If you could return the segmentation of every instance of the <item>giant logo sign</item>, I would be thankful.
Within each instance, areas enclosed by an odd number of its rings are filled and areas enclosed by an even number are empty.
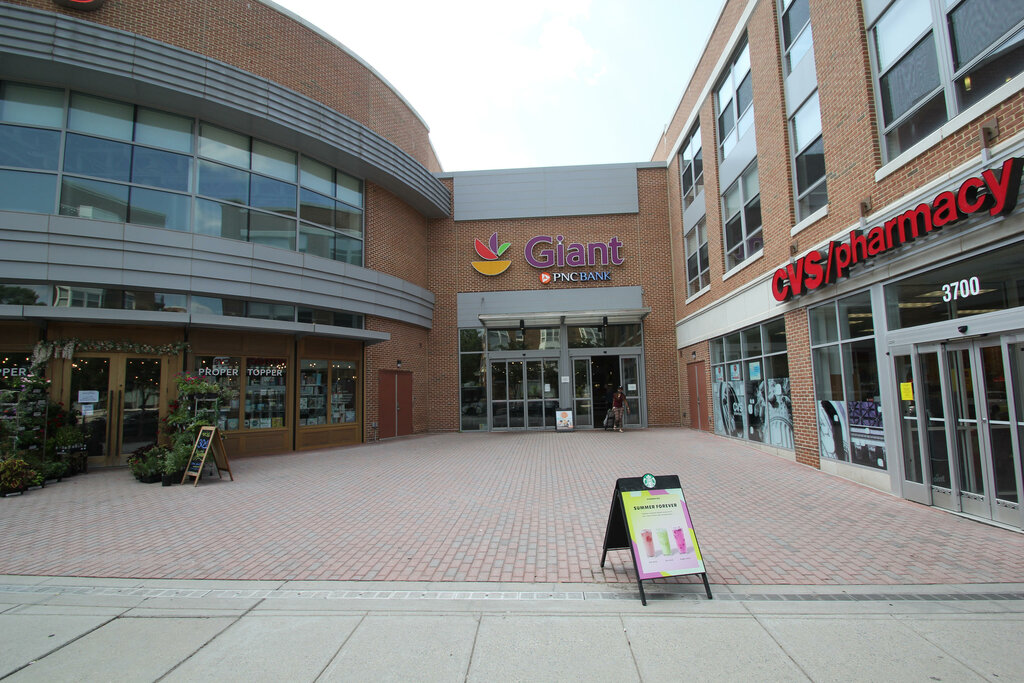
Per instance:
[[[954,191],[945,191],[938,194],[933,199],[886,221],[883,225],[874,227],[865,234],[859,229],[852,230],[846,242],[830,242],[826,251],[812,251],[789,265],[776,271],[771,280],[772,294],[777,301],[784,302],[846,277],[853,266],[898,248],[930,233],[956,224],[974,214],[987,210],[991,216],[1007,215],[1014,209],[1019,195],[1023,160],[1019,158],[1011,158],[1004,163],[998,176],[990,169],[966,180]]]

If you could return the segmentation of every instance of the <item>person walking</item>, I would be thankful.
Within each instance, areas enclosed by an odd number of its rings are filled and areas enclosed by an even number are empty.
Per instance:
[[[623,432],[623,412],[629,414],[629,405],[622,387],[620,385],[612,396],[612,409],[614,413],[614,426],[619,432]]]

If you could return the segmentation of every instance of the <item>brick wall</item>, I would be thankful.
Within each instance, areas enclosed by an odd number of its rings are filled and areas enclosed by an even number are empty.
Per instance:
[[[256,0],[184,0],[177,2],[162,2],[158,0],[109,0],[97,11],[83,12],[61,8],[49,0],[9,0],[14,4],[28,6],[138,34],[219,60],[297,91],[367,126],[401,148],[432,172],[440,172],[440,165],[429,142],[427,127],[389,86],[352,56],[330,41],[291,18]]]
[[[565,235],[567,240],[584,242],[607,241],[616,236],[623,242],[624,265],[608,267],[613,276],[608,286],[643,286],[643,304],[653,309],[644,322],[648,420],[651,425],[679,425],[678,368],[676,364],[671,252],[668,248],[667,180],[664,169],[642,169],[638,170],[639,212],[635,214],[459,221],[449,218],[429,221],[429,249],[433,290],[437,298],[433,330],[430,334],[431,375],[436,409],[431,415],[431,429],[448,430],[459,429],[457,309],[456,294],[465,292],[542,290],[538,270],[528,265],[522,256],[526,240],[540,234]],[[495,230],[502,242],[512,242],[507,253],[513,262],[507,271],[494,277],[478,274],[470,263],[479,259],[473,247],[476,238],[486,241]],[[593,283],[557,283],[559,288],[593,288]]]
[[[430,422],[437,390],[431,380],[432,371],[427,353],[429,346],[429,331],[417,326],[368,315],[364,326],[369,330],[389,332],[391,336],[390,341],[365,346],[364,389],[364,420],[365,440],[371,440],[374,435],[372,424],[380,421],[378,385],[381,370],[398,370],[397,361],[402,360],[401,370],[411,372],[413,380],[413,433],[426,432],[430,427]]]
[[[980,151],[978,124],[995,116],[1000,132],[993,145],[1024,132],[1024,91],[1016,94],[962,127],[880,181],[874,180],[883,158],[861,0],[810,0],[829,197],[828,214],[793,237],[790,232],[796,221],[776,1],[763,0],[754,6],[746,28],[749,39],[764,238],[764,256],[723,282],[722,189],[718,181],[716,109],[713,94],[699,100],[706,85],[720,75],[713,72],[748,3],[744,0],[728,0],[679,106],[652,158],[668,161],[668,216],[674,259],[676,319],[683,319],[732,294],[790,260],[792,250],[798,253],[852,227],[860,216],[860,201],[868,197],[876,211],[965,163],[977,159]],[[678,160],[671,150],[695,108],[699,110],[704,156],[704,174],[711,285],[709,291],[687,303]],[[816,418],[806,309],[795,309],[785,313],[797,460],[810,466],[819,467]],[[686,368],[696,350],[698,359],[707,357],[707,340],[687,340],[694,342],[679,351],[681,410],[690,410]],[[689,415],[681,422],[691,425]]]

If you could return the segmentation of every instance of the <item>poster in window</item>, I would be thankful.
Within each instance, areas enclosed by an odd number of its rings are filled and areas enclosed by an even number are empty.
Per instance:
[[[821,457],[833,460],[849,461],[849,445],[847,440],[846,417],[846,407],[844,401],[818,401],[817,417],[819,436],[819,447]]]
[[[765,395],[768,444],[782,448],[791,449],[795,447],[793,428],[792,404],[790,395],[789,378],[767,379]]]
[[[852,463],[880,469],[886,469],[884,434],[880,405],[872,401],[851,401],[847,403],[850,429],[850,459]]]
[[[743,389],[742,382],[716,382],[713,386],[715,433],[722,435],[742,438],[744,429],[743,424],[743,404],[741,398]]]

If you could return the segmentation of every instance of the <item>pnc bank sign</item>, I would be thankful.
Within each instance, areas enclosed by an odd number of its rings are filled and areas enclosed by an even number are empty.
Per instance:
[[[825,250],[811,252],[785,267],[777,270],[771,279],[771,292],[777,301],[784,302],[847,277],[852,267],[898,248],[930,233],[956,224],[973,215],[986,211],[992,216],[1007,215],[1015,208],[1019,193],[1023,159],[1012,158],[1004,162],[998,176],[992,168],[963,181],[957,189],[941,192],[929,202],[925,202],[872,228],[866,233],[859,229],[851,230],[847,240],[830,242]]]
[[[539,276],[541,283],[607,281],[611,279],[609,267],[622,265],[625,260],[622,253],[623,243],[617,236],[605,242],[568,242],[563,235],[538,235],[531,238],[525,243],[523,256],[527,264],[542,271]],[[475,242],[476,253],[485,261],[473,261],[472,265],[479,272],[486,275],[496,275],[505,271],[512,261],[498,259],[511,244],[507,243],[500,244],[496,231],[487,244],[478,239]],[[573,270],[550,272],[555,268],[568,268]]]

